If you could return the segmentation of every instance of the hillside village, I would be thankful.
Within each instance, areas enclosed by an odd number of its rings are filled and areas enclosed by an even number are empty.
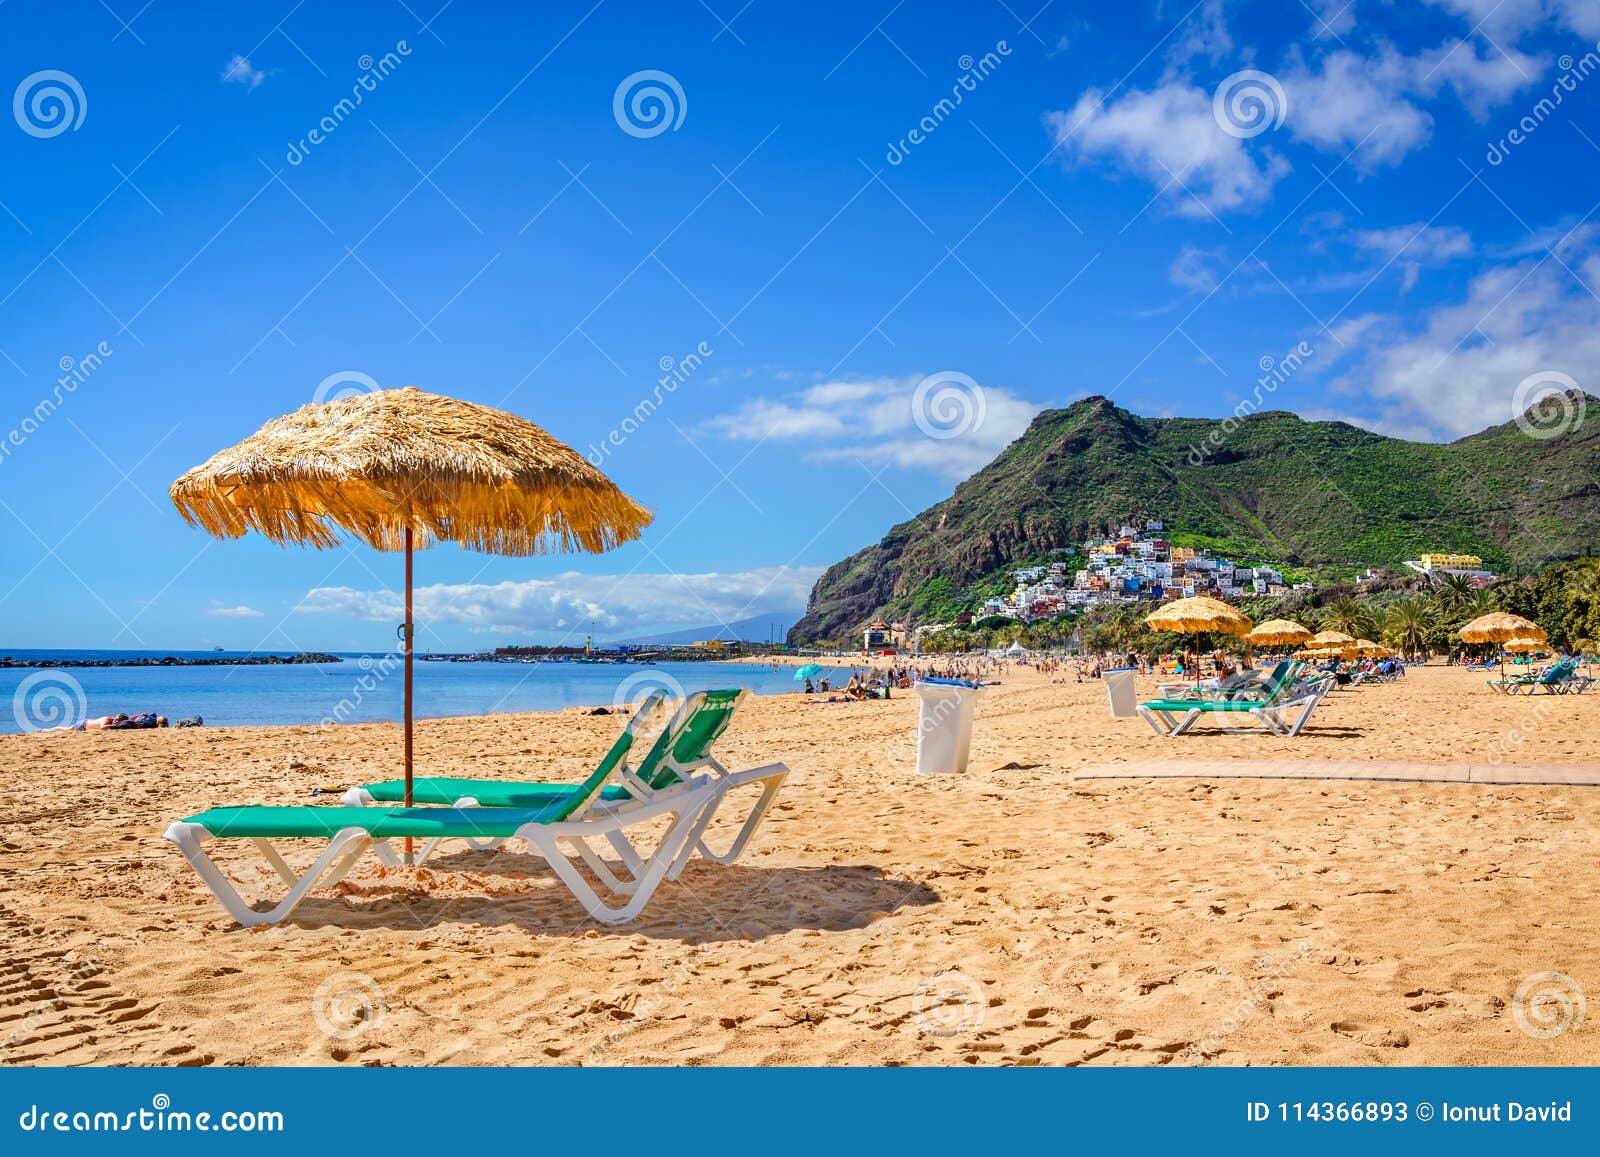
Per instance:
[[[1284,596],[1292,589],[1310,589],[1309,582],[1290,587],[1281,570],[1269,565],[1246,565],[1214,556],[1209,550],[1171,545],[1161,520],[1148,520],[1141,525],[1123,524],[1115,536],[1092,536],[1083,544],[1081,561],[1072,547],[1067,558],[1015,571],[1016,589],[1008,596],[989,599],[982,607],[983,615],[997,615],[1026,622],[1110,602],[1204,595],[1229,599],[1251,595]]]
[[[1092,535],[1079,547],[1060,548],[1050,561],[1014,569],[1009,573],[1016,586],[1007,594],[991,597],[949,623],[910,624],[875,620],[865,626],[861,640],[866,650],[920,645],[923,636],[989,619],[1006,619],[1025,625],[1107,604],[1206,596],[1216,598],[1281,597],[1314,589],[1310,581],[1291,582],[1276,565],[1238,563],[1204,548],[1173,545],[1162,519],[1121,524],[1115,535]],[[1463,579],[1474,589],[1496,580],[1477,555],[1426,553],[1403,564],[1437,583],[1452,575]],[[1374,581],[1380,573],[1370,568],[1360,581]]]

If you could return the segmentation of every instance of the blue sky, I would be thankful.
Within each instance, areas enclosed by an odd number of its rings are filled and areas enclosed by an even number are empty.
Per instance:
[[[388,0],[340,5],[8,2],[0,10],[0,76],[15,99],[0,128],[0,646],[380,648],[392,639],[399,559],[356,548],[324,552],[209,539],[181,522],[164,496],[172,478],[281,413],[336,392],[408,384],[514,410],[587,452],[658,518],[643,540],[605,556],[503,560],[442,547],[418,559],[423,647],[629,635],[799,607],[816,573],[943,496],[1045,408],[1096,392],[1145,415],[1227,416],[1260,392],[1261,367],[1310,350],[1262,404],[1436,441],[1509,420],[1530,379],[1595,387],[1600,351],[1594,179],[1600,157],[1600,5],[1553,0],[1025,3],[779,5],[771,2],[508,4]],[[664,391],[661,366],[693,366]]]

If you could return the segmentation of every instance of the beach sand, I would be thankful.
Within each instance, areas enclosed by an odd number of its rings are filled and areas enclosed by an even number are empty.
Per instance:
[[[311,790],[396,775],[401,735],[397,725],[0,736],[0,1061],[45,1064],[636,1064],[1600,1064],[1600,1008],[1558,1034],[1559,1007],[1516,1003],[1525,981],[1550,994],[1570,983],[1600,1000],[1600,787],[1234,779],[1080,780],[1073,771],[1125,760],[1303,759],[1478,764],[1514,733],[1514,763],[1600,763],[1600,695],[1516,700],[1489,693],[1481,675],[1434,667],[1395,683],[1333,693],[1299,740],[1211,733],[1163,741],[1137,719],[1111,720],[1102,684],[1064,685],[1018,670],[985,698],[967,776],[924,778],[913,772],[915,699],[812,707],[799,695],[753,698],[723,744],[730,765],[786,761],[795,772],[752,850],[732,869],[697,861],[631,926],[594,925],[540,863],[517,854],[446,853],[429,871],[384,871],[369,859],[337,892],[315,894],[285,926],[248,932],[235,927],[160,833],[169,821],[215,804],[311,802]],[[618,719],[569,712],[420,722],[417,761],[422,772],[560,780],[587,771],[616,733]],[[272,882],[246,848],[213,843],[225,865],[254,886]]]

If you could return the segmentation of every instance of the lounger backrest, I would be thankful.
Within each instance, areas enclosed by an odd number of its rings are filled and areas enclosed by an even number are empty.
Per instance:
[[[653,714],[665,697],[660,691],[649,694],[642,700],[624,729],[591,774],[580,784],[577,790],[562,798],[551,808],[551,820],[559,820],[573,818],[585,811],[600,795],[601,790],[617,771],[622,768],[626,757],[636,741],[640,725]]]
[[[744,692],[740,689],[697,692],[689,696],[635,771],[635,775],[649,787],[658,790],[672,785],[696,768],[713,762],[711,747],[726,729]]]
[[[1270,700],[1277,698],[1284,690],[1298,664],[1291,660],[1283,660],[1277,663],[1270,674],[1264,689],[1264,698]]]

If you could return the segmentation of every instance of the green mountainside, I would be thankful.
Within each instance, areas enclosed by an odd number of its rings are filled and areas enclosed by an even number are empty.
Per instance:
[[[936,622],[968,608],[976,597],[1006,589],[1004,568],[1032,561],[1131,519],[1162,518],[1175,544],[1210,547],[1241,562],[1269,560],[1307,570],[1393,564],[1429,551],[1478,554],[1494,567],[1593,554],[1600,539],[1600,400],[1575,394],[1565,404],[1587,405],[1588,419],[1556,437],[1533,437],[1514,421],[1443,445],[1393,439],[1341,422],[1309,422],[1285,411],[1262,412],[1239,419],[1143,419],[1098,396],[1038,414],[1025,433],[945,500],[890,530],[881,541],[830,567],[819,579],[790,640],[844,639],[875,617]],[[1547,399],[1528,416],[1547,430],[1562,399]]]

